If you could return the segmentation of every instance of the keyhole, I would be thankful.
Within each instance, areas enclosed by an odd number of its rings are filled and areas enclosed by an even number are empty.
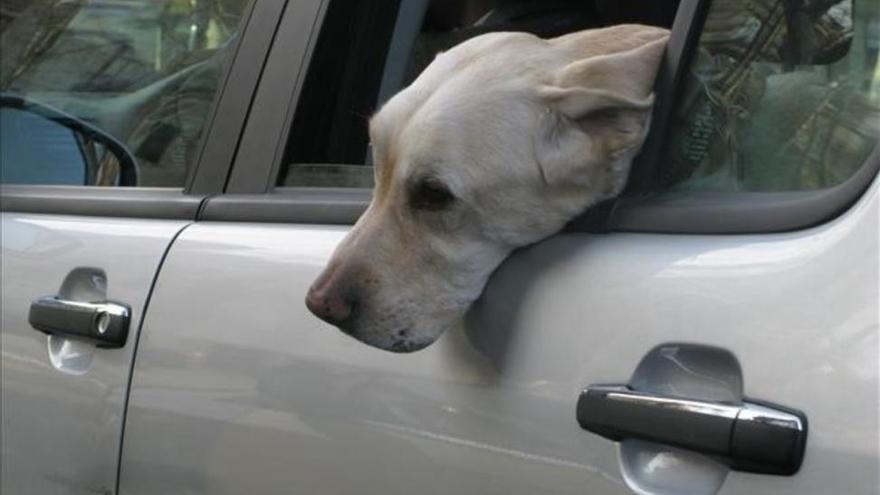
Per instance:
[[[99,335],[104,335],[107,331],[109,327],[110,323],[110,317],[109,313],[105,312],[100,312],[97,317],[95,325],[97,331]]]

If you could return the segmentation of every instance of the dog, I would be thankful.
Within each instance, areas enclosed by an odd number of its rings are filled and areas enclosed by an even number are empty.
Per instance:
[[[669,35],[666,29],[640,25],[623,25],[583,31],[547,40],[526,33],[496,32],[472,38],[438,55],[412,83],[389,100],[370,120],[369,129],[375,167],[375,189],[370,205],[338,247],[306,295],[306,307],[317,316],[367,345],[394,352],[412,352],[426,347],[459,321],[482,291],[492,272],[513,250],[551,236],[592,205],[620,194],[626,182],[630,165],[645,139],[653,106],[652,88]]]

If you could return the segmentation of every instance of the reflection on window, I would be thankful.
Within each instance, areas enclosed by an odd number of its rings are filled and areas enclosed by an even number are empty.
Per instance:
[[[880,3],[870,0],[717,0],[712,3],[688,75],[686,86],[680,95],[662,168],[661,186],[693,190],[750,191],[781,191],[825,188],[843,182],[862,165],[875,146],[880,132],[880,67],[877,54],[880,47]]]
[[[224,65],[230,56],[247,0],[4,0],[0,22],[0,92],[20,95],[64,111],[93,125],[124,143],[136,156],[141,171],[138,186],[181,186],[194,156]],[[48,170],[43,176],[53,176]]]

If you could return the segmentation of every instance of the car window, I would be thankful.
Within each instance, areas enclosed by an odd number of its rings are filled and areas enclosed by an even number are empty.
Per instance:
[[[664,154],[659,165],[658,188],[694,191],[789,191],[827,188],[846,180],[865,162],[880,137],[880,67],[877,54],[880,47],[880,3],[869,0],[811,0],[794,2],[779,0],[715,0],[711,5],[697,47],[689,66],[684,87],[677,99]]]
[[[163,187],[183,187],[189,169],[196,157],[200,138],[226,65],[231,56],[248,0],[4,0],[0,33],[0,89],[3,99],[3,164],[0,179],[3,183],[48,184],[123,185]],[[133,160],[109,160],[102,156],[111,152],[129,155]],[[121,170],[124,164],[133,170]]]
[[[328,6],[299,100],[278,182],[279,186],[371,187],[373,179],[367,129],[368,118],[392,95],[410,83],[433,59],[436,54],[472,37],[492,31],[524,31],[548,38],[575,31],[626,22],[638,22],[670,27],[679,0],[657,0],[647,5],[641,0],[588,1],[577,0],[385,0],[372,2],[333,1]]]

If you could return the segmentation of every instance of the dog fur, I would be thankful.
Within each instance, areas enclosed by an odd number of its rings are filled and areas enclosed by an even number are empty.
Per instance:
[[[639,25],[622,25],[574,33],[547,41],[525,33],[502,32],[486,34],[467,41],[439,55],[412,84],[390,99],[370,120],[370,136],[374,152],[375,186],[372,203],[338,247],[307,295],[306,304],[313,313],[361,341],[384,350],[407,352],[424,348],[456,323],[481,293],[491,273],[516,248],[549,237],[590,206],[621,193],[633,158],[645,140],[653,102],[652,87],[669,34],[665,29]]]

